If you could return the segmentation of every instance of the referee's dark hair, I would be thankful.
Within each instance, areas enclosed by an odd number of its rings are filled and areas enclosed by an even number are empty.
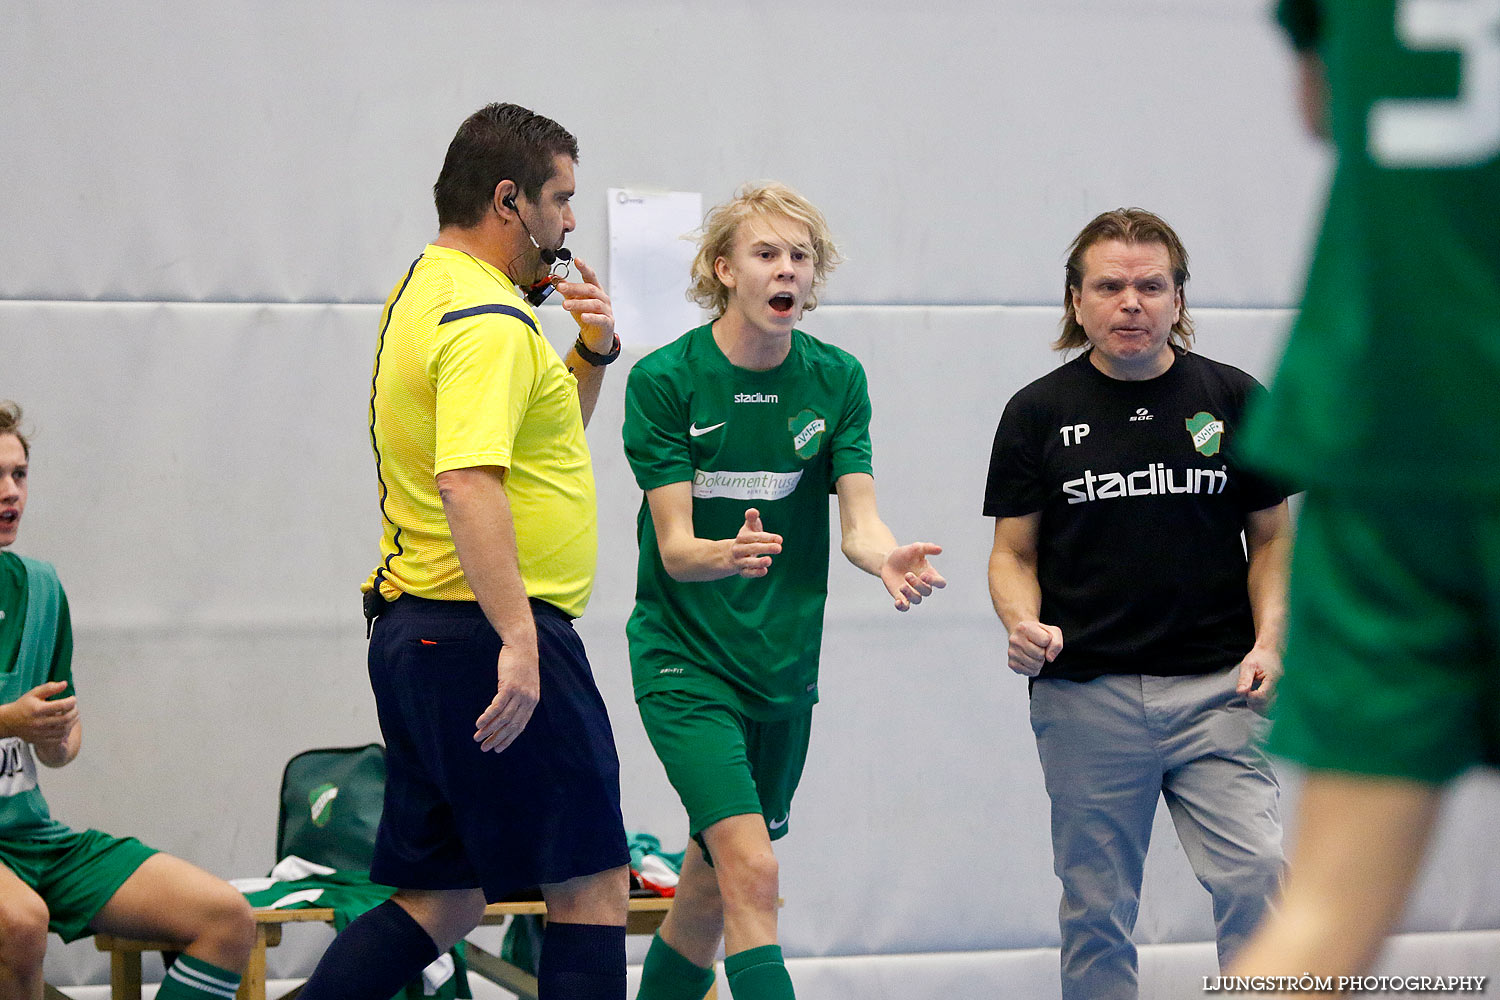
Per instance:
[[[556,155],[565,154],[576,162],[578,157],[577,139],[555,121],[512,103],[491,103],[465,119],[450,144],[433,193],[440,227],[471,227],[478,224],[491,207],[496,186],[503,180],[511,179],[528,200],[535,201],[553,172]]]

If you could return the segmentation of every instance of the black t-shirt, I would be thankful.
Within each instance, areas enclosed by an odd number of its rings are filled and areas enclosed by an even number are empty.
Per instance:
[[[1040,621],[1062,629],[1064,650],[1040,675],[1085,680],[1104,674],[1188,675],[1224,669],[1238,662],[1254,644],[1254,631],[1247,586],[1247,562],[1241,534],[1248,513],[1277,505],[1286,495],[1277,485],[1244,469],[1235,460],[1233,442],[1251,394],[1264,391],[1252,377],[1237,368],[1181,351],[1165,374],[1146,381],[1118,381],[1095,369],[1086,353],[1022,389],[1007,404],[994,440],[984,506],[986,516],[1009,517],[1041,512],[1038,545],[1038,575],[1042,597]]]

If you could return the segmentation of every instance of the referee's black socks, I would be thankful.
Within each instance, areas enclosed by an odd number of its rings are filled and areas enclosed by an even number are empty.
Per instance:
[[[388,900],[354,920],[336,936],[299,995],[300,1000],[369,1000],[394,997],[440,955],[437,947],[425,929],[393,900]]]
[[[541,998],[566,998],[570,1000],[624,1000],[626,991],[625,958],[625,930],[624,926],[547,922],[544,932],[538,971],[538,993]]]

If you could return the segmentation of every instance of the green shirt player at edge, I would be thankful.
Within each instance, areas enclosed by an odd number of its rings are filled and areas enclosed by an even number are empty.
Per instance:
[[[1472,764],[1500,764],[1500,453],[1494,439],[1500,360],[1500,65],[1500,3],[1495,0],[1281,0],[1279,15],[1299,52],[1304,115],[1311,130],[1333,140],[1339,159],[1299,318],[1269,396],[1246,429],[1246,458],[1307,487],[1292,557],[1286,668],[1270,749],[1307,767],[1283,905],[1266,920],[1228,972],[1236,976],[1350,978],[1368,970],[1410,895],[1437,818],[1443,788]]]
[[[870,460],[868,397],[863,369],[851,355],[793,328],[839,259],[823,216],[808,200],[778,182],[748,187],[707,215],[693,269],[692,297],[717,317],[641,360],[630,373],[626,389],[625,451],[645,497],[638,521],[640,556],[636,607],[627,627],[636,695],[646,731],[688,813],[696,848],[689,846],[672,911],[653,940],[643,971],[639,1000],[699,1000],[714,980],[713,961],[722,935],[726,970],[734,1000],[786,1000],[795,996],[777,944],[778,869],[771,842],[788,832],[790,802],[804,763],[816,687],[828,569],[830,492],[838,496],[842,552],[856,566],[881,579],[899,611],[906,611],[946,583],[928,559],[942,550],[929,542],[899,545],[878,514]]]
[[[51,564],[0,550],[0,997],[10,1000],[43,1000],[43,966],[49,930],[69,942],[95,932],[170,943],[182,954],[168,964],[157,994],[163,1000],[223,1000],[234,997],[255,940],[255,923],[248,902],[232,886],[186,861],[154,850],[132,837],[116,837],[95,829],[75,830],[52,817],[39,785],[37,762],[56,769],[74,762],[82,745],[82,725],[71,673],[72,633],[67,598]],[[29,493],[30,450],[18,404],[0,400],[0,549],[15,543]]]

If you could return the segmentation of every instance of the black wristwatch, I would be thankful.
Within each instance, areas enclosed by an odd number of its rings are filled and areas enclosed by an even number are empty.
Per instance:
[[[589,349],[580,336],[575,342],[574,349],[581,359],[594,367],[601,367],[610,364],[619,357],[621,350],[621,343],[617,333],[614,337],[612,349],[609,354],[600,354]]]

